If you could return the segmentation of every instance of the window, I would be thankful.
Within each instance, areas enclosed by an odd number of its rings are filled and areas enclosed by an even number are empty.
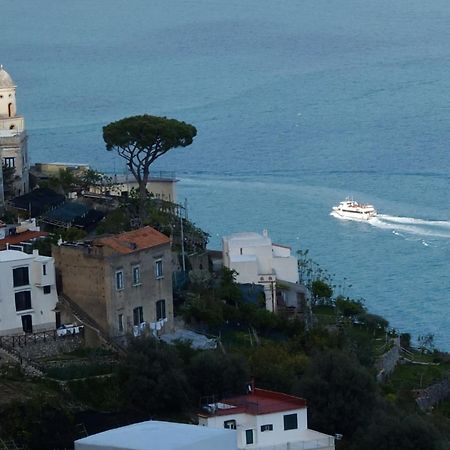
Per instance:
[[[115,275],[115,278],[116,290],[121,290],[124,288],[123,275],[123,271],[117,271]]]
[[[246,443],[247,445],[255,443],[254,442],[253,435],[253,431],[251,428],[250,430],[246,430],[245,433],[246,439]]]
[[[166,319],[166,313],[165,300],[160,300],[156,302],[156,320]]]
[[[118,328],[119,332],[124,332],[124,327],[123,314],[119,314],[118,317]]]
[[[262,425],[261,428],[261,432],[268,431],[273,431],[273,424],[265,424],[267,425]]]
[[[133,309],[133,324],[136,326],[140,325],[143,321],[144,323],[143,314],[143,308],[141,307],[137,307]]]
[[[163,264],[162,259],[160,259],[155,261],[155,276],[157,279],[163,277]]]
[[[51,292],[51,286],[49,285],[47,285],[43,287],[43,293],[46,294],[50,294]]]
[[[30,310],[31,308],[31,291],[21,291],[15,293],[15,301],[16,311]]]
[[[46,264],[43,264],[42,267],[42,272],[44,276],[47,275]]]
[[[226,420],[228,421],[224,421],[224,428],[228,429],[232,429],[236,430],[236,420]]]
[[[135,286],[140,284],[140,266],[133,266],[132,269],[133,286],[134,284]]]
[[[297,415],[295,412],[294,414],[284,415],[284,430],[288,430],[297,429],[298,427]]]
[[[19,267],[21,268],[17,268],[13,269],[13,283],[14,287],[24,286],[29,284],[29,272],[28,267]]]
[[[15,166],[15,157],[5,157],[4,160],[4,165],[9,168],[14,168]]]

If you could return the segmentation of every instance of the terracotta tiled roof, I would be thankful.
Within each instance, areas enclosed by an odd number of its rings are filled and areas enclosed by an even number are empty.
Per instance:
[[[158,231],[150,227],[145,227],[140,229],[111,236],[97,239],[94,242],[95,245],[102,245],[107,246],[119,253],[127,254],[161,245],[170,243],[170,239],[166,236]]]
[[[269,414],[277,412],[281,412],[306,408],[307,404],[305,399],[278,392],[255,388],[250,394],[236,397],[223,399],[220,403],[232,406],[230,407],[215,410],[211,415],[217,415],[221,416],[239,413],[244,413],[252,415],[256,415]]]
[[[27,242],[34,239],[47,236],[48,234],[47,232],[39,231],[27,231],[14,235],[12,235],[0,240],[0,249],[5,249],[7,246],[7,244],[12,245],[16,245],[22,242]]]

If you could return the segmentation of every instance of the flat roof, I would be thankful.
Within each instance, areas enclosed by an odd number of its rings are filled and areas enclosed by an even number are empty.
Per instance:
[[[253,415],[260,415],[302,409],[307,407],[307,403],[305,399],[290,395],[258,388],[254,388],[250,394],[229,398],[225,398],[220,403],[227,406],[223,408],[219,407],[210,413],[200,414],[205,416],[232,415],[239,413],[243,413]]]
[[[75,441],[75,448],[81,450],[85,448],[125,449],[130,450],[171,450],[182,449],[190,444],[199,444],[203,441],[210,441],[213,446],[213,440],[219,440],[230,433],[236,433],[231,430],[217,429],[193,425],[159,421],[147,421],[106,431]]]
[[[242,247],[265,246],[272,245],[271,239],[267,236],[254,232],[245,232],[241,233],[237,233],[222,237],[226,241],[227,241],[230,248]]]
[[[17,250],[3,250],[1,251],[0,252],[0,262],[14,261],[21,260],[32,259],[33,255],[28,254]]]

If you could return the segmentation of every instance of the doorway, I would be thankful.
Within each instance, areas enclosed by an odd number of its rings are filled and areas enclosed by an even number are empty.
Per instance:
[[[21,316],[22,322],[23,331],[26,333],[31,333],[33,332],[32,323],[32,316],[28,314],[29,315],[23,315]]]

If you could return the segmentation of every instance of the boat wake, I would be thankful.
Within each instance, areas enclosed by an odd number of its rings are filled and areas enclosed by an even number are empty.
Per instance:
[[[381,214],[367,221],[371,226],[382,229],[393,230],[392,233],[400,237],[406,237],[406,235],[413,235],[446,238],[450,238],[450,221],[439,221],[429,220],[407,217],[392,216],[388,215]],[[423,245],[428,246],[428,242],[422,241]]]

